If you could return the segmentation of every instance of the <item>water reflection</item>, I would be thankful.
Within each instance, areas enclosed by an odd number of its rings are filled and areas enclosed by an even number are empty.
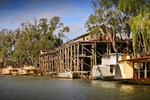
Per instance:
[[[115,82],[110,82],[98,80],[92,80],[91,83],[92,86],[95,87],[109,88],[112,89],[116,88]]]
[[[130,93],[134,93],[138,92],[139,93],[146,92],[150,92],[150,86],[148,85],[139,85],[125,84],[121,84],[119,87],[119,91],[122,92]]]
[[[56,79],[61,80],[68,81],[72,80],[74,79],[64,78],[58,78]]]
[[[122,92],[129,93],[134,93],[135,91],[135,89],[133,85],[122,85],[118,88],[121,89],[118,91]]]
[[[44,76],[27,76],[23,77],[17,76],[9,76],[11,77],[4,76],[0,76],[0,100],[139,100],[143,99],[146,100],[150,100],[150,86],[148,85],[138,85],[122,84],[117,83],[119,82],[107,81],[96,80],[80,79],[57,79]]]
[[[120,84],[119,86],[118,84],[118,89],[117,93],[119,94],[119,98],[122,100],[142,100],[140,99],[149,100],[150,99],[150,95],[149,94],[150,90],[150,86],[146,85],[138,85],[124,84]]]

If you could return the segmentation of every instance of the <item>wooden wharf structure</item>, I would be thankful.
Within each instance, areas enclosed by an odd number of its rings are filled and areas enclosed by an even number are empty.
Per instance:
[[[106,41],[102,41],[94,39],[91,39],[90,34],[88,33],[86,34],[84,34],[71,41],[62,45],[62,46],[48,52],[46,52],[40,55],[39,60],[39,64],[40,70],[41,70],[43,74],[57,73],[62,72],[66,69],[68,69],[72,71],[78,72],[82,75],[84,73],[88,73],[89,76],[91,71],[91,70],[94,65],[101,64],[101,59],[103,54],[104,55],[106,53],[111,53],[115,51],[112,48],[111,42]]]

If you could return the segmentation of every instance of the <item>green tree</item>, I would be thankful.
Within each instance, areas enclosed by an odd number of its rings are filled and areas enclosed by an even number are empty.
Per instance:
[[[143,49],[146,54],[146,55],[150,55],[149,50],[149,22],[150,4],[150,0],[98,0],[98,2],[93,2],[94,8],[94,13],[90,15],[85,25],[91,32],[98,33],[105,35],[105,37],[109,37],[111,38],[111,42],[115,51],[116,51],[116,47],[115,40],[114,40],[117,34],[118,35],[121,40],[130,38],[131,34],[132,34],[133,41],[134,55],[135,56],[143,51]],[[99,29],[100,26],[104,26],[100,28]]]
[[[56,35],[56,30],[57,30],[63,34],[64,32],[68,32],[70,31],[65,29],[67,28],[68,29],[70,28],[68,26],[64,26],[63,23],[60,23],[60,17],[56,16],[48,20],[47,18],[41,18],[38,22],[35,18],[34,20],[34,24],[30,23],[31,22],[21,23],[21,27],[15,30],[16,31],[11,31],[7,30],[0,32],[0,39],[1,37],[0,44],[0,51],[1,57],[7,64],[10,63],[16,63],[13,65],[18,66],[20,66],[24,64],[28,64],[35,65],[36,67],[40,53],[40,50],[48,51],[52,49],[54,49],[63,43],[63,40]]]
[[[6,62],[7,64],[11,64],[12,56],[13,56],[12,52],[12,48],[14,44],[14,37],[13,39],[14,35],[13,32],[10,30],[2,30],[0,33],[0,56],[1,60]]]
[[[142,52],[143,51],[145,52],[145,56],[148,55],[150,55],[150,13],[145,13],[141,14],[141,13],[135,17],[132,22],[131,26],[133,41],[133,45],[135,53],[136,54],[138,54]]]
[[[117,47],[116,42],[115,38],[116,40],[117,35],[119,35],[121,40],[122,40],[122,36],[121,31],[122,31],[121,27],[123,26],[122,21],[121,13],[116,10],[116,7],[118,3],[118,0],[101,0],[97,2],[93,2],[94,9],[94,13],[91,14],[85,24],[85,28],[86,26],[91,33],[100,34],[101,37],[105,38],[109,38],[115,52],[117,52]]]
[[[126,16],[127,21],[126,22],[130,27],[130,29],[132,33],[133,42],[134,52],[134,56],[138,56],[136,55],[139,54],[143,51],[145,52],[145,55],[150,55],[149,48],[149,40],[150,42],[149,35],[149,28],[148,30],[149,24],[149,22],[150,18],[149,20],[150,10],[150,0],[120,0],[118,4],[118,7],[117,7],[122,13],[125,18]]]

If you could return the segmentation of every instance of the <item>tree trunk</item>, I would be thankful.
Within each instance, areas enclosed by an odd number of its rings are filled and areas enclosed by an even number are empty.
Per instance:
[[[113,48],[115,52],[117,52],[116,45],[115,41],[114,30],[113,31],[112,35],[113,33],[113,37],[111,34],[108,29],[106,25],[104,25],[107,33],[107,37],[110,37],[112,45]]]

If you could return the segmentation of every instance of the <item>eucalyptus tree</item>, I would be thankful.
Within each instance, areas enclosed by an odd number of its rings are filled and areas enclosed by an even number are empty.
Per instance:
[[[4,47],[4,40],[5,34],[3,29],[1,32],[0,30],[0,61],[2,61],[3,62],[5,57],[6,49],[6,47]]]
[[[116,47],[115,40],[116,35],[120,35],[119,36],[121,40],[125,39],[129,39],[132,33],[134,53],[134,57],[135,56],[140,53],[144,50],[144,51],[146,55],[150,55],[150,47],[149,42],[150,44],[149,28],[150,4],[150,0],[98,0],[98,2],[93,2],[94,8],[94,13],[91,14],[88,19],[85,25],[87,26],[90,31],[95,32],[97,32],[103,34],[107,37],[109,37],[111,38],[111,42],[115,51],[116,51]],[[102,26],[100,29],[99,26]]]
[[[14,56],[16,61],[19,62],[20,62],[21,65],[26,63],[28,64],[32,64],[36,66],[37,64],[38,59],[40,54],[40,50],[48,51],[55,48],[63,43],[62,39],[59,38],[56,34],[56,30],[60,30],[64,32],[69,32],[64,29],[68,26],[64,26],[63,23],[60,23],[60,17],[56,16],[49,20],[46,18],[41,18],[38,22],[35,18],[34,20],[34,24],[30,23],[31,22],[22,23],[20,29],[16,30],[16,42],[14,48]],[[19,39],[18,37],[19,35]]]
[[[14,43],[14,37],[13,39],[14,35],[12,30],[5,30],[7,29],[3,30],[0,32],[0,57],[3,62],[7,62],[4,64],[10,64],[12,59],[13,53],[12,55],[12,50]]]
[[[93,4],[94,9],[94,13],[91,14],[85,24],[85,28],[86,26],[91,32],[92,33],[100,34],[100,36],[108,39],[112,44],[114,51],[117,52],[117,47],[116,42],[117,34],[120,38],[118,39],[120,40],[122,39],[121,30],[122,32],[121,28],[123,24],[122,23],[122,19],[120,13],[116,9],[117,3],[118,5],[118,0],[100,0],[97,2],[92,2]]]

